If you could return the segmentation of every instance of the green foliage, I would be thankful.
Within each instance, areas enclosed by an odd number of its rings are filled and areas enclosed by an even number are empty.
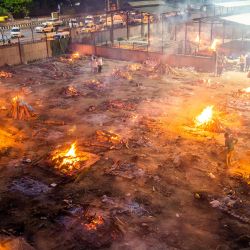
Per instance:
[[[2,0],[0,4],[0,8],[2,8],[6,10],[12,14],[13,15],[19,17],[23,16],[27,16],[28,15],[32,4],[32,0]]]
[[[0,16],[8,15],[8,11],[0,6]]]

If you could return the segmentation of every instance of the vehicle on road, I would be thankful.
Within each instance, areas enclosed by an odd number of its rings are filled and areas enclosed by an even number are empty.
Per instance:
[[[80,26],[79,22],[75,19],[70,19],[69,22],[69,27],[72,28],[78,28]]]
[[[84,20],[85,24],[86,25],[92,23],[94,23],[94,17],[91,15],[87,16],[86,16]]]
[[[46,23],[42,24],[42,25],[35,28],[35,32],[38,33],[43,33],[52,32],[56,30],[56,29],[53,25]]]
[[[9,17],[7,16],[0,16],[0,22],[4,22],[7,21]]]
[[[23,36],[19,27],[13,27],[11,30],[10,35],[12,39],[15,38],[19,38],[23,37]]]
[[[93,23],[89,23],[81,29],[81,32],[92,32],[96,31],[97,27],[98,26]]]
[[[55,26],[59,26],[63,25],[63,21],[58,19],[53,18],[55,19],[50,19],[47,21],[47,25],[48,24]]]

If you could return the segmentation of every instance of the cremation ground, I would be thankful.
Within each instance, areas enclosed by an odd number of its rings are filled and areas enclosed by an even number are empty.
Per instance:
[[[70,60],[65,57],[41,61],[27,65],[5,67],[0,70],[12,73],[12,77],[3,75],[0,82],[0,246],[8,244],[14,249],[36,249],[43,250],[120,249],[125,250],[188,249],[242,249],[250,247],[250,202],[249,198],[250,152],[250,95],[237,91],[250,86],[250,82],[245,73],[227,72],[219,79],[212,74],[198,73],[190,69],[174,69],[148,62],[144,65],[104,59],[103,73],[95,74],[91,72],[89,58],[76,59]],[[75,142],[76,154],[87,155],[86,161],[73,171],[67,168],[60,172],[52,159],[56,152],[63,152],[71,147]],[[11,116],[11,104],[15,96],[18,96],[34,109],[29,120],[14,120]],[[216,129],[197,128],[194,124],[195,119],[208,105],[212,105],[217,122]],[[225,162],[224,133],[227,129],[238,139],[232,167],[227,168]]]

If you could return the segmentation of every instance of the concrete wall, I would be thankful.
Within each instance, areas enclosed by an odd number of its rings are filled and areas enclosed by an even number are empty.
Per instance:
[[[32,62],[32,61],[42,59],[47,57],[51,57],[52,53],[49,41],[48,42],[48,50],[46,45],[46,41],[39,41],[34,43],[20,44],[20,49],[18,44],[16,44],[8,46],[0,46],[0,67],[6,64],[11,65],[16,65],[18,64]]]
[[[6,64],[10,65],[14,65],[22,63],[19,55],[19,49],[18,45],[13,45],[11,46],[0,46],[0,66],[2,66]]]
[[[171,66],[178,67],[194,67],[196,70],[206,72],[214,72],[215,68],[215,62],[214,58],[208,57],[195,56],[181,55],[169,55],[153,52],[142,51],[122,49],[116,48],[101,47],[97,46],[97,47],[90,45],[75,44],[71,46],[74,51],[78,51],[82,55],[89,55],[96,54],[96,55],[112,59],[137,62],[142,62],[149,58],[161,60],[167,63]]]
[[[21,46],[22,50],[21,51],[23,62],[26,63],[41,59],[43,59],[51,56],[52,54],[52,53],[49,41],[46,46],[46,41],[40,41],[33,43],[25,44]]]

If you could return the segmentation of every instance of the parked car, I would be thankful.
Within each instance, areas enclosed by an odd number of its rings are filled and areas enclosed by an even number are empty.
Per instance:
[[[19,27],[13,27],[11,30],[11,38],[19,38],[23,37],[23,36]]]
[[[59,26],[63,25],[63,21],[58,19],[54,19],[56,18],[52,19],[49,19],[47,22],[47,24],[49,24],[55,27],[55,26]]]
[[[84,20],[86,25],[90,23],[94,23],[94,17],[91,15],[87,16],[86,16]]]
[[[75,19],[70,19],[69,23],[69,27],[72,28],[76,28],[80,26],[78,21]]]
[[[94,23],[90,23],[88,24],[81,29],[81,32],[92,32],[96,31],[97,28],[95,24]]]
[[[52,32],[56,30],[56,29],[53,25],[45,23],[43,24],[42,25],[35,28],[35,32],[38,33],[43,33]]]

